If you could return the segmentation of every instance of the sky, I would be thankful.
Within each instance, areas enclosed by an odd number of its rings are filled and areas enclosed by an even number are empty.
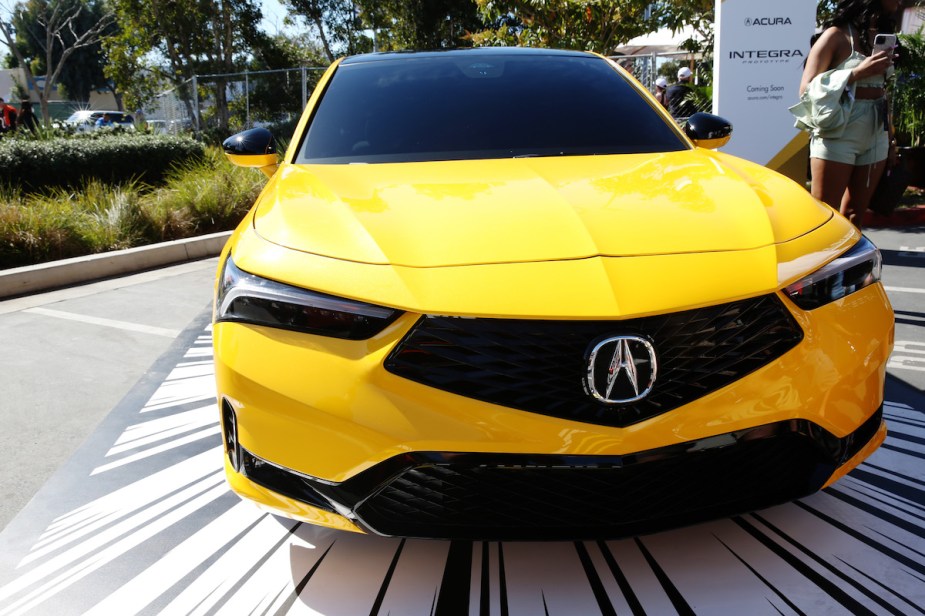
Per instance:
[[[285,29],[283,22],[287,12],[279,0],[260,0],[263,15],[262,26],[264,30],[272,35]],[[11,7],[16,4],[15,0],[0,0],[0,17],[8,22],[11,12]],[[0,48],[5,53],[7,47],[5,41],[0,36]]]
[[[264,17],[262,23],[262,28],[271,35],[284,30],[283,20],[287,13],[279,0],[261,0],[262,11]]]

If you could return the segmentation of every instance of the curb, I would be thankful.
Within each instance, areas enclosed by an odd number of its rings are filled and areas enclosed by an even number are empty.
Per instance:
[[[68,259],[0,271],[0,300],[12,297],[54,289],[186,262],[200,260],[216,256],[220,253],[232,232],[226,231],[192,238]]]
[[[897,209],[888,216],[884,216],[871,211],[865,212],[863,227],[888,228],[894,228],[912,226],[925,225],[925,205]]]

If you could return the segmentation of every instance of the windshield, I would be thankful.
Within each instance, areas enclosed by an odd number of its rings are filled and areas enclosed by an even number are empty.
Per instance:
[[[341,65],[333,76],[311,120],[296,163],[368,163],[545,156],[613,154],[676,151],[688,148],[675,132],[605,59],[583,55],[492,55],[463,53],[369,60]]]

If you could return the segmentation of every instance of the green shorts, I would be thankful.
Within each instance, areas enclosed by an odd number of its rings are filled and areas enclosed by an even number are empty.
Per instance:
[[[885,160],[888,156],[889,144],[888,134],[884,127],[883,106],[883,99],[876,100],[856,100],[853,105],[851,115],[844,132],[840,138],[824,138],[812,135],[810,142],[810,157],[859,166],[868,165]]]

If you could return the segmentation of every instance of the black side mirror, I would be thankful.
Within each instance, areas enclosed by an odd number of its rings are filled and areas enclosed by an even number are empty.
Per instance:
[[[264,128],[254,128],[236,134],[225,140],[222,145],[225,154],[233,164],[244,167],[258,168],[269,177],[273,175],[278,167],[275,143],[272,133]]]
[[[699,112],[690,116],[683,128],[686,135],[699,147],[714,149],[724,146],[730,140],[732,133],[732,124],[724,118],[709,113]]]
[[[226,139],[223,143],[223,148],[226,154],[239,155],[263,155],[276,153],[275,145],[273,136],[267,129],[258,127],[238,133]]]

